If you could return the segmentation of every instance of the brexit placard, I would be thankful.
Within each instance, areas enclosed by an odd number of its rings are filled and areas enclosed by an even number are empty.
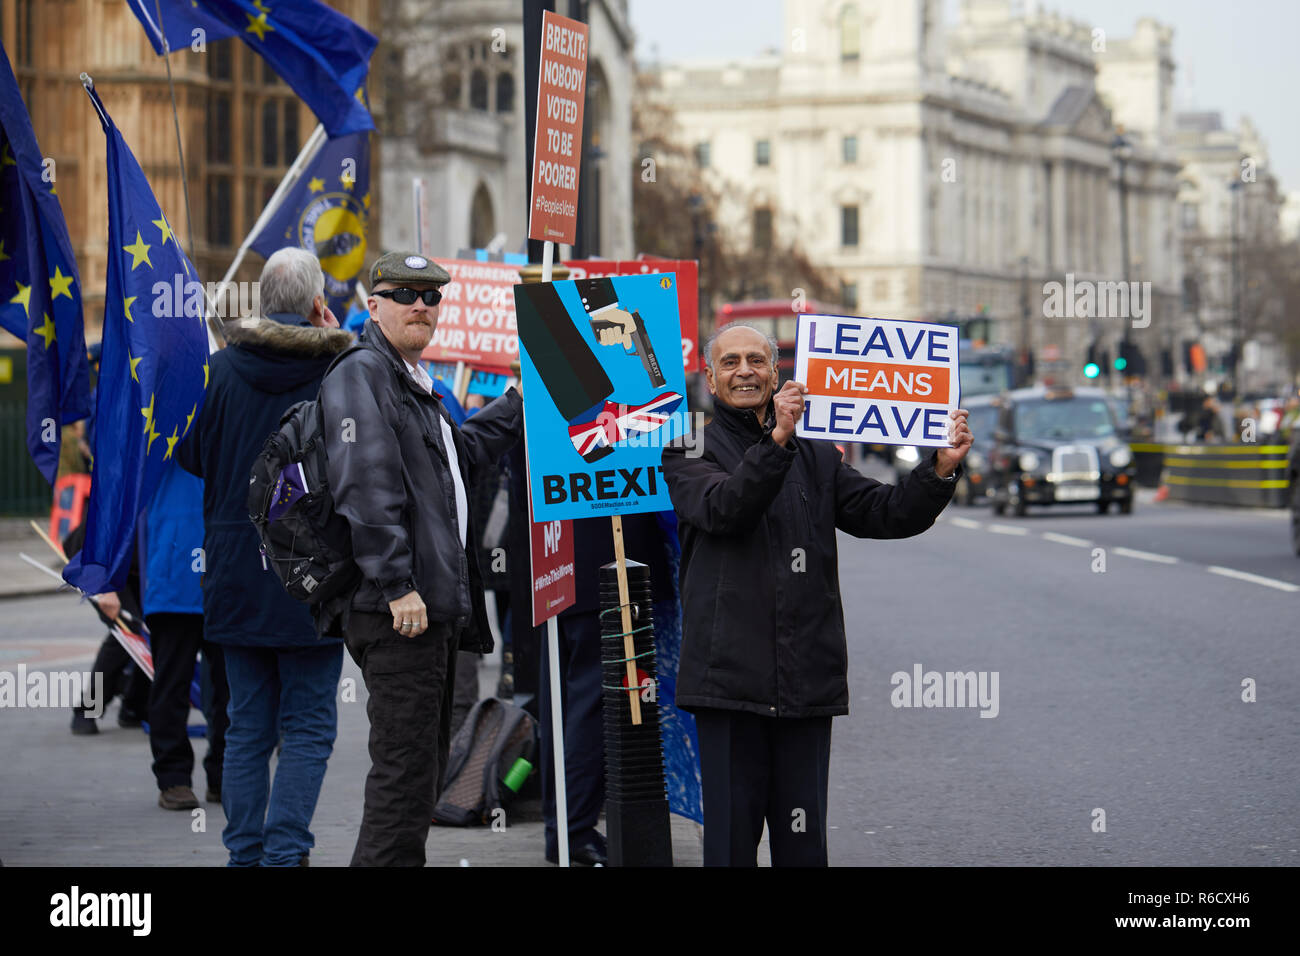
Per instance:
[[[575,238],[587,60],[587,25],[545,10],[543,19],[530,210],[528,233],[530,239],[572,244]]]
[[[948,413],[959,406],[958,335],[956,328],[939,324],[824,315],[801,315],[798,320],[795,378],[808,386],[803,416],[796,425],[797,436],[830,440],[949,448]]]
[[[514,290],[524,392],[525,436],[530,465],[530,493],[536,522],[668,510],[672,505],[660,465],[664,445],[686,432],[685,379],[681,358],[676,275],[668,273],[515,285]]]

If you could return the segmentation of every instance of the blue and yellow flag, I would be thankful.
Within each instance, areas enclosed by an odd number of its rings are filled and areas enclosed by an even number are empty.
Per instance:
[[[79,279],[63,214],[56,193],[56,168],[42,158],[30,120],[5,51],[0,44],[0,325],[27,344],[27,444],[35,464],[52,485],[56,478],[60,452],[60,427],[90,415],[88,367]]]
[[[332,311],[343,316],[366,257],[366,224],[370,204],[369,133],[359,133],[350,136],[328,139],[284,198],[281,205],[249,245],[264,258],[287,246],[304,248],[319,258],[325,277],[325,293]]]
[[[208,377],[208,339],[199,296],[187,294],[199,282],[193,266],[185,255],[138,164],[93,88],[88,90],[107,136],[107,180],[109,227],[105,313],[93,452],[94,466],[83,550],[65,568],[63,578],[89,595],[121,588],[130,567],[136,518],[154,494],[164,469],[201,410]]]
[[[365,100],[364,86],[377,39],[347,17],[317,0],[126,0],[144,27],[156,52],[162,55],[164,34],[170,49],[190,49],[200,36],[205,43],[236,34],[271,66],[314,112],[331,137],[375,128]]]

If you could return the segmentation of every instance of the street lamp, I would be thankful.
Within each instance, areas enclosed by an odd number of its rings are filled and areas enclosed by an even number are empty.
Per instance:
[[[1134,153],[1132,144],[1119,128],[1110,145],[1112,155],[1118,165],[1118,179],[1121,243],[1122,270],[1121,279],[1127,286],[1130,276],[1130,262],[1127,201],[1126,169]],[[1125,319],[1120,354],[1127,356],[1131,353],[1130,332],[1131,322]],[[1132,413],[1131,387],[1126,387],[1126,396],[1127,412]],[[1124,369],[1126,383],[1132,370]]]
[[[1242,345],[1242,319],[1240,261],[1240,199],[1244,183],[1235,174],[1228,186],[1232,199],[1231,250],[1231,262],[1233,286],[1233,321],[1231,353],[1233,394],[1239,396],[1241,376],[1240,369]]]

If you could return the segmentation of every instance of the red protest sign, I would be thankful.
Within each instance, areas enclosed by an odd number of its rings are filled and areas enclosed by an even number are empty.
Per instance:
[[[544,11],[543,16],[536,127],[528,235],[530,239],[572,244],[575,239],[587,58],[587,24]]]
[[[506,370],[519,357],[513,291],[513,287],[519,280],[519,266],[468,260],[438,260],[451,276],[451,281],[443,287],[437,327],[430,343],[422,353],[422,359],[438,363],[462,361],[474,366]]]
[[[698,309],[698,262],[691,260],[675,260],[643,255],[639,259],[626,261],[604,260],[575,260],[562,263],[570,270],[569,278],[575,280],[612,276],[657,273],[675,273],[677,278],[678,308],[681,328],[683,365],[686,373],[699,372]]]
[[[556,520],[539,523],[533,521],[532,497],[529,493],[528,513],[530,532],[530,559],[532,590],[532,619],[534,627],[540,625],[576,603],[576,582],[574,556],[573,522],[569,520]]]

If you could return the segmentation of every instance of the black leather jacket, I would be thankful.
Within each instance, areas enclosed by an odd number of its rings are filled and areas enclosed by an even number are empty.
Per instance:
[[[936,476],[933,457],[921,463],[897,486],[868,479],[843,461],[832,443],[792,437],[784,448],[771,439],[772,419],[763,428],[753,412],[734,409],[718,401],[713,421],[704,430],[701,456],[688,459],[682,447],[666,447],[661,464],[680,523],[683,640],[675,701],[686,710],[701,707],[739,710],[775,717],[816,717],[848,714],[847,650],[838,574],[836,528],[858,537],[903,538],[928,530],[951,498],[955,483]]]
[[[458,534],[455,495],[440,420],[451,420],[436,395],[426,394],[410,376],[404,361],[372,319],[366,323],[362,343],[365,348],[343,359],[326,377],[321,387],[330,485],[336,509],[351,525],[353,555],[364,577],[355,591],[322,609],[322,631],[331,634],[348,608],[386,614],[390,602],[415,589],[426,605],[430,622],[445,622],[465,629],[459,647],[488,653],[493,649],[472,529],[463,548]],[[522,436],[522,398],[512,389],[470,418],[460,430],[452,424],[462,479],[468,495],[475,478],[489,468]]]

